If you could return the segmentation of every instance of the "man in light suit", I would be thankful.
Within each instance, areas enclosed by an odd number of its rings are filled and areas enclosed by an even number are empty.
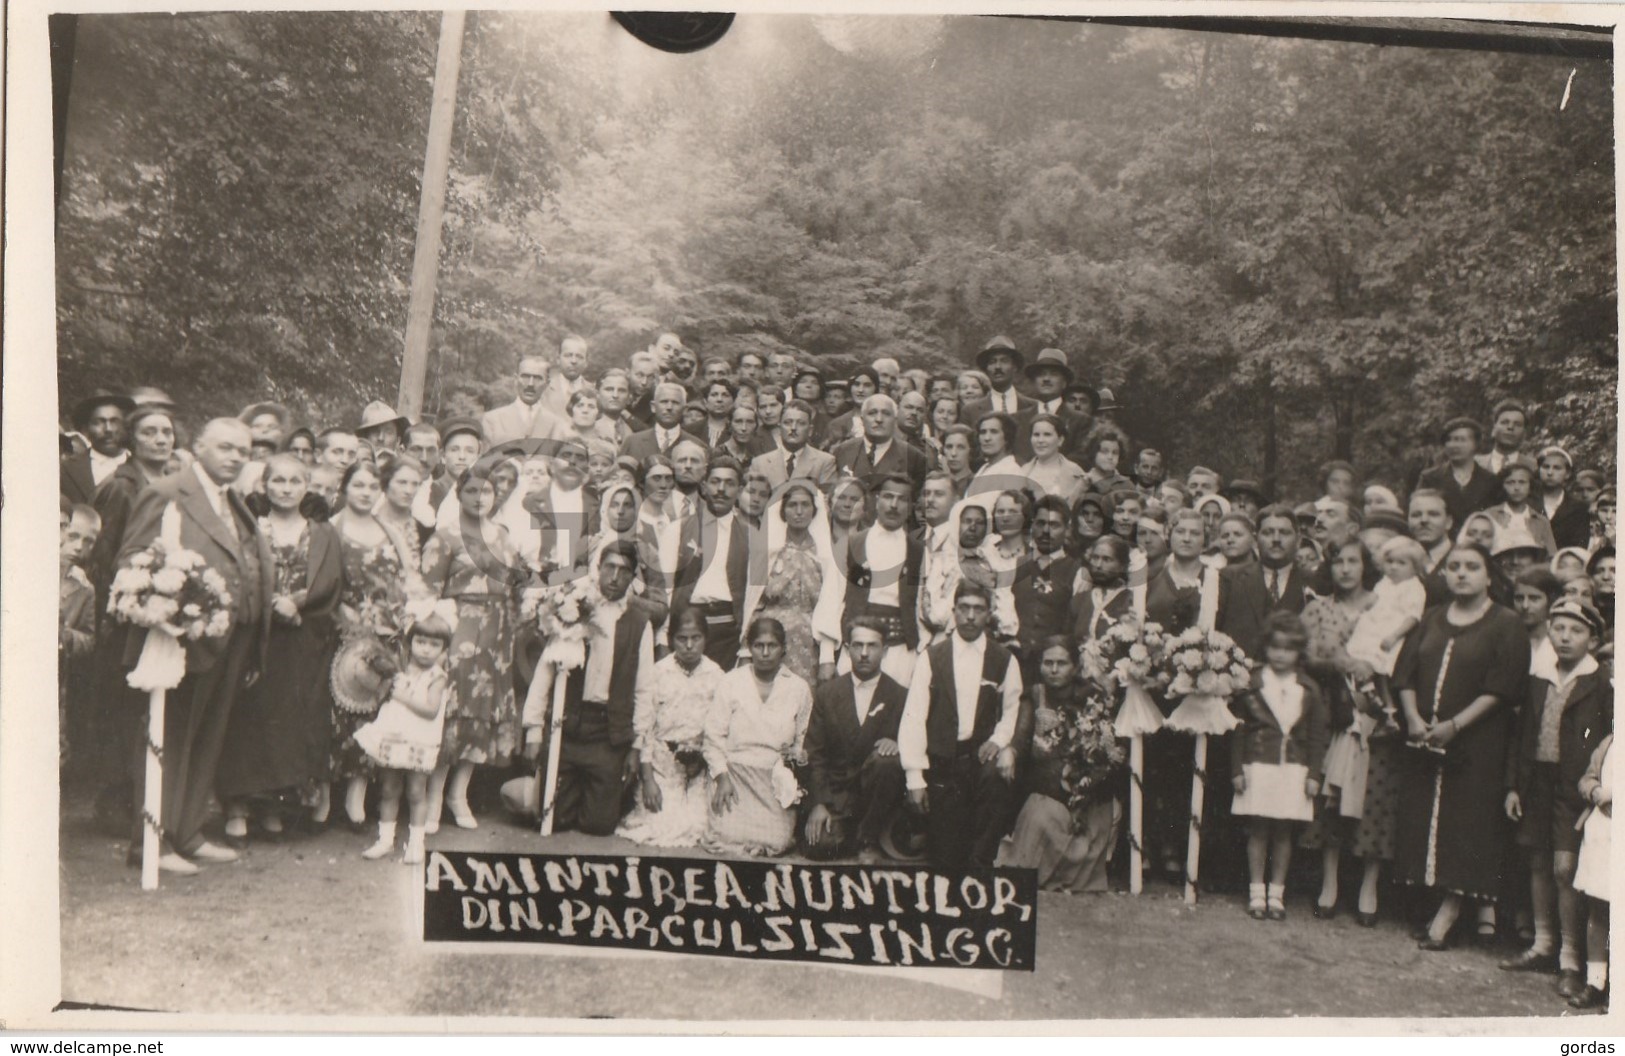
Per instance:
[[[230,628],[226,636],[186,643],[186,677],[166,695],[161,822],[164,850],[159,866],[169,873],[196,874],[196,861],[225,862],[236,860],[236,852],[205,840],[202,833],[227,726],[239,692],[258,678],[268,640],[274,567],[268,547],[240,496],[230,487],[250,455],[249,427],[233,418],[218,418],[207,423],[194,442],[195,463],[180,472],[152,483],[138,496],[117,559],[122,568],[159,538],[165,510],[173,503],[180,514],[180,545],[201,555],[224,580],[232,599]],[[125,643],[124,664],[133,668],[144,646],[145,633],[132,628]],[[133,820],[131,858],[138,860],[144,822],[138,809]],[[137,774],[145,768],[145,748]]]
[[[883,394],[876,394],[866,399],[861,408],[864,436],[845,441],[835,447],[833,453],[838,473],[856,477],[863,482],[872,495],[886,476],[905,476],[916,490],[932,466],[931,456],[907,443],[897,432],[898,411],[896,401]]]
[[[698,444],[703,450],[706,446],[703,439],[683,430],[681,426],[683,412],[687,399],[686,392],[681,385],[673,382],[662,382],[656,385],[650,407],[656,424],[648,429],[630,434],[620,448],[620,454],[637,459],[641,466],[653,454],[670,455],[679,441],[686,439]]]
[[[543,391],[541,401],[543,407],[561,421],[568,421],[568,401],[579,390],[593,391],[593,384],[582,374],[587,362],[587,342],[578,335],[570,334],[561,341],[557,370],[551,372]]]
[[[806,402],[798,399],[790,401],[782,414],[780,424],[782,446],[756,456],[750,464],[750,473],[764,476],[775,491],[789,479],[810,479],[828,496],[839,476],[834,455],[809,446],[814,416],[813,408]]]
[[[899,758],[898,735],[907,688],[881,671],[886,634],[881,620],[861,615],[850,622],[845,630],[845,646],[852,672],[818,684],[806,734],[808,800],[812,804],[802,831],[807,856],[817,859],[849,856],[856,850],[860,861],[879,861],[878,843],[884,829],[903,802],[904,776]]]
[[[1016,375],[1024,362],[1012,340],[1001,334],[989,340],[977,356],[977,365],[988,377],[993,387],[988,396],[967,403],[961,410],[960,420],[971,424],[989,412],[1003,412],[1019,419],[1020,415],[1033,409],[1035,401],[1017,391],[1014,385]]]
[[[563,438],[567,428],[563,419],[544,406],[543,396],[548,384],[550,370],[547,360],[539,354],[526,354],[520,358],[516,380],[517,398],[511,403],[485,412],[480,419],[480,428],[486,447],[497,447],[515,440],[536,439],[553,442]]]

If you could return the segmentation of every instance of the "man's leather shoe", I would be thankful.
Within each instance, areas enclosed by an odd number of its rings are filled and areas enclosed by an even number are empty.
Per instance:
[[[204,842],[193,851],[191,857],[200,861],[214,863],[228,863],[238,861],[240,856],[235,850],[210,843]]]
[[[1498,966],[1501,970],[1519,972],[1555,973],[1559,966],[1558,959],[1555,953],[1539,953],[1531,948],[1509,959],[1500,962]]]
[[[1564,970],[1560,972],[1556,991],[1564,998],[1571,998],[1580,994],[1585,988],[1584,974],[1578,970]]]
[[[197,875],[200,871],[199,867],[190,861],[176,853],[170,852],[160,856],[158,864],[160,871],[180,875]]]

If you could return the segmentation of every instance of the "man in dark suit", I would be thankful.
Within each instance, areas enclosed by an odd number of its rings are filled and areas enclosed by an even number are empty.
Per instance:
[[[1537,460],[1539,480],[1537,507],[1548,518],[1556,544],[1560,548],[1587,547],[1590,537],[1590,511],[1584,500],[1569,487],[1573,469],[1571,456],[1562,448],[1554,445],[1541,450]]]
[[[74,427],[85,435],[90,445],[88,450],[62,460],[60,468],[60,492],[76,504],[93,505],[97,488],[130,456],[125,444],[125,419],[134,409],[134,403],[127,396],[106,392],[99,392],[82,400],[75,406],[72,417]]]
[[[705,440],[681,429],[682,418],[687,399],[686,392],[679,383],[662,382],[656,385],[650,407],[656,423],[652,428],[630,434],[620,448],[620,454],[634,458],[641,464],[645,464],[648,457],[655,454],[664,454],[668,456],[679,440],[688,439],[705,448]]]
[[[882,393],[866,398],[861,408],[865,436],[845,441],[833,449],[838,474],[859,478],[873,495],[881,481],[891,476],[904,476],[916,490],[931,467],[930,457],[904,440],[897,432],[898,411],[896,401]]]
[[[1256,536],[1260,560],[1226,568],[1220,575],[1216,628],[1230,637],[1254,660],[1263,663],[1264,631],[1270,614],[1277,611],[1302,612],[1308,578],[1296,565],[1295,558],[1299,540],[1297,524],[1292,510],[1284,505],[1271,505],[1260,511]]]
[[[554,813],[554,831],[576,830],[591,835],[610,835],[618,823],[633,767],[629,765],[635,711],[649,707],[654,690],[653,619],[657,607],[629,593],[640,560],[634,543],[617,539],[604,548],[596,572],[602,599],[590,617],[595,632],[588,642],[585,665],[565,672],[563,737]],[[555,664],[539,665],[524,704],[525,756],[534,765],[544,761],[548,713],[554,700]],[[506,806],[526,818],[540,815],[542,783],[536,775],[507,781],[500,790]]]
[[[743,470],[731,457],[717,456],[709,465],[702,490],[703,506],[680,524],[677,563],[671,610],[675,612],[692,603],[705,617],[707,634],[705,654],[725,670],[731,670],[738,661],[749,573],[751,545],[750,528],[737,512],[736,504],[742,484]]]
[[[1029,439],[1030,429],[1034,418],[1041,414],[1053,415],[1061,420],[1066,430],[1066,446],[1070,448],[1092,426],[1092,415],[1088,418],[1076,415],[1066,407],[1065,392],[1075,377],[1064,352],[1054,348],[1044,348],[1038,353],[1034,361],[1025,367],[1025,375],[1032,382],[1036,396],[1030,407],[1017,413],[1017,456],[1024,462],[1032,457]]]
[[[268,639],[274,568],[269,550],[243,500],[230,487],[250,455],[249,427],[231,417],[210,421],[194,441],[195,464],[151,484],[138,496],[117,560],[122,568],[159,538],[166,509],[173,505],[179,514],[180,545],[199,554],[224,580],[232,599],[230,628],[226,636],[186,643],[186,675],[167,695],[162,766],[163,793],[160,823],[165,851],[159,867],[177,874],[196,874],[194,860],[214,862],[236,861],[236,851],[205,841],[202,832],[227,727],[240,690],[258,678]],[[145,643],[145,634],[133,629],[126,640],[125,665],[134,667]],[[132,825],[132,857],[138,857],[144,822],[138,809]]]
[[[901,804],[904,782],[897,740],[906,694],[905,687],[880,671],[886,638],[884,624],[872,617],[857,617],[846,626],[845,647],[852,671],[818,685],[805,739],[810,810],[803,831],[806,855],[816,859],[850,856],[855,849],[861,862],[879,861],[877,846],[885,826]]]
[[[1420,474],[1413,490],[1432,489],[1443,493],[1454,525],[1463,525],[1471,514],[1488,508],[1501,501],[1501,487],[1497,477],[1476,460],[1481,437],[1481,426],[1476,422],[1463,417],[1447,422],[1441,434],[1447,460],[1444,464],[1425,470]]]
[[[961,421],[972,424],[985,414],[996,411],[1010,414],[1014,419],[1033,409],[1034,401],[1016,390],[1014,384],[1017,373],[1022,368],[1023,360],[1014,343],[1007,337],[1000,335],[989,340],[977,357],[977,365],[989,378],[993,389],[987,396],[967,403],[961,410]]]

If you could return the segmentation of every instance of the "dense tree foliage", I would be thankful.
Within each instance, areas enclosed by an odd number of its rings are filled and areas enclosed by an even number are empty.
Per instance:
[[[444,414],[501,396],[518,350],[552,347],[569,330],[587,335],[602,366],[670,325],[701,352],[789,348],[840,369],[885,351],[937,369],[964,363],[990,334],[1006,332],[1025,348],[1058,345],[1124,402],[1123,424],[1185,465],[1195,457],[1302,487],[1318,461],[1340,454],[1398,483],[1435,456],[1438,424],[1512,394],[1532,402],[1537,433],[1568,439],[1584,463],[1612,466],[1617,382],[1611,67],[1603,62],[999,19],[744,17],[718,46],[693,56],[659,55],[623,34],[606,16],[499,13],[471,17],[465,47],[427,409]],[[64,406],[94,384],[160,383],[198,409],[231,408],[267,391],[314,415],[350,417],[371,396],[394,397],[438,20],[420,14],[229,14],[200,16],[85,16],[80,23],[58,244],[59,348]]]

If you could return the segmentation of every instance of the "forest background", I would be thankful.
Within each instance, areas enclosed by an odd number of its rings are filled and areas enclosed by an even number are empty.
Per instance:
[[[702,355],[787,349],[837,374],[883,354],[936,371],[961,369],[990,335],[1066,350],[1086,381],[1114,389],[1134,440],[1163,448],[1176,468],[1200,461],[1305,494],[1321,460],[1350,457],[1368,476],[1404,486],[1438,456],[1437,427],[1457,413],[1485,418],[1500,397],[1526,400],[1535,437],[1562,439],[1582,464],[1613,470],[1616,431],[1617,337],[1612,69],[1608,61],[995,18],[741,16],[721,43],[695,55],[662,55],[626,35],[603,12],[473,14],[465,39],[425,411],[443,417],[509,400],[516,357],[576,332],[589,338],[594,373],[671,328]],[[368,399],[396,397],[439,17],[419,12],[80,16],[57,223],[58,358],[62,409],[93,388],[161,384],[197,419],[270,397],[287,402],[304,421],[350,423]]]

